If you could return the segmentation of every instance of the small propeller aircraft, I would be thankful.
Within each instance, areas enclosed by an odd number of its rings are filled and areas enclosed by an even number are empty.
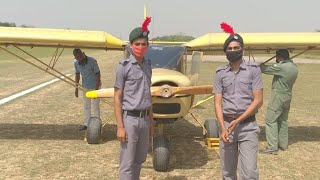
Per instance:
[[[212,98],[212,95],[205,100],[198,103],[194,103],[194,95],[203,94],[211,94],[212,90],[212,85],[197,85],[200,68],[201,59],[203,54],[212,55],[219,55],[224,54],[223,49],[223,44],[228,35],[225,33],[208,33],[189,42],[161,42],[151,41],[148,52],[146,56],[152,61],[153,72],[151,93],[153,97],[152,102],[157,131],[153,144],[153,164],[156,171],[164,171],[168,169],[169,165],[169,143],[168,139],[164,134],[166,125],[184,117],[188,114],[190,109]],[[125,56],[128,56],[130,52],[127,45],[127,42],[117,38],[106,32],[77,30],[53,29],[0,27],[0,49],[53,76],[60,79],[74,87],[78,86],[81,91],[88,91],[72,79],[55,69],[55,65],[58,61],[61,54],[65,48],[81,48],[107,50],[124,51]],[[245,42],[245,50],[248,55],[253,57],[253,54],[274,54],[277,49],[282,48],[287,48],[292,53],[296,53],[293,58],[306,52],[320,52],[320,33],[240,33]],[[47,64],[23,49],[22,46],[39,47],[54,47],[56,50],[52,57],[51,61]],[[102,130],[100,121],[91,121],[86,134],[87,143],[99,143],[100,137]],[[207,120],[203,126],[198,120],[197,122],[202,126],[207,137],[212,138],[218,138],[218,127],[214,120]],[[113,97],[113,88],[87,92],[87,96],[92,98]],[[5,47],[10,46],[33,59],[33,61],[17,54],[18,53]],[[187,64],[187,56],[192,54],[191,63]],[[112,106],[112,103],[105,99],[101,99],[105,102]],[[191,66],[188,71],[187,65]],[[111,114],[109,119],[114,118]]]

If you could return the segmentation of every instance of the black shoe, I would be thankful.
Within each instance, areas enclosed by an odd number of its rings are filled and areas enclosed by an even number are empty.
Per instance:
[[[259,152],[263,154],[270,154],[277,155],[278,154],[278,150],[274,150],[266,148],[267,149],[260,149]]]
[[[79,131],[82,131],[87,130],[87,126],[83,125],[79,128]]]

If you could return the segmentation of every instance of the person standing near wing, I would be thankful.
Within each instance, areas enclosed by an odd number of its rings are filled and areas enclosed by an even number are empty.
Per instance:
[[[152,72],[150,60],[144,57],[147,51],[149,43],[148,38],[149,31],[146,26],[150,23],[151,19],[147,17],[143,25],[132,30],[129,36],[130,46],[132,53],[129,58],[121,61],[118,65],[116,72],[116,78],[114,86],[114,103],[115,115],[117,123],[117,137],[121,144],[120,154],[119,177],[122,180],[139,180],[142,164],[146,160],[149,144],[149,137],[153,138],[153,117],[150,88],[151,86],[151,78]]]
[[[75,81],[78,85],[80,80],[80,74],[82,78],[82,86],[88,90],[97,90],[101,88],[101,79],[100,70],[96,60],[93,58],[85,55],[81,50],[82,49],[74,49],[73,52],[74,57],[75,77]],[[82,130],[86,130],[89,124],[89,121],[91,117],[95,117],[100,118],[100,109],[99,105],[100,101],[99,99],[90,99],[85,96],[86,91],[83,94],[84,111],[85,115],[85,121],[84,125],[81,126],[79,130],[82,131]],[[75,91],[75,96],[78,97],[78,88],[76,88]],[[91,116],[91,106],[92,104],[93,112],[93,116]]]
[[[244,43],[242,38],[239,34],[235,34],[230,26],[222,22],[221,26],[224,30],[230,33],[230,35],[225,41],[223,48],[229,63],[229,64],[217,68],[214,83],[213,94],[214,92],[214,102],[216,117],[219,125],[220,133],[220,159],[223,179],[230,180],[237,180],[237,167],[239,164],[239,173],[240,179],[249,179],[254,180],[259,179],[257,163],[258,141],[258,135],[260,130],[257,124],[255,115],[263,103],[263,88],[260,69],[258,65],[252,62],[244,62],[242,57],[244,53]]]
[[[276,51],[276,64],[268,65],[262,64],[260,65],[261,71],[265,74],[270,75],[274,75],[272,83],[272,87],[271,96],[267,109],[265,121],[266,125],[266,137],[268,145],[265,149],[261,149],[259,153],[270,154],[277,154],[278,148],[282,150],[287,150],[288,146],[288,117],[292,96],[292,92],[293,86],[297,78],[298,74],[298,68],[289,57],[289,51],[286,49],[280,49]]]

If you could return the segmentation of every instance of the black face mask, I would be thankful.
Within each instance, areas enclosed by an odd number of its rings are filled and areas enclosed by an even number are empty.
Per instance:
[[[242,59],[243,53],[243,51],[241,50],[237,50],[239,51],[226,51],[226,55],[227,59],[231,62],[238,61],[236,60]]]

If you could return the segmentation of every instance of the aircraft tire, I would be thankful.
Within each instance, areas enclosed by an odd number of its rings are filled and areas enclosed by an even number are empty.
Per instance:
[[[88,144],[99,144],[101,131],[101,122],[99,118],[95,117],[91,117],[89,121],[89,124],[87,128],[87,138],[86,136]]]
[[[219,127],[217,122],[216,119],[209,119],[205,121],[204,126],[206,128],[207,132],[206,137],[209,138],[219,138]]]
[[[164,171],[168,170],[169,166],[169,159],[170,155],[169,148],[169,141],[165,136],[161,135],[156,137],[155,137],[153,141],[153,166],[156,171]]]

